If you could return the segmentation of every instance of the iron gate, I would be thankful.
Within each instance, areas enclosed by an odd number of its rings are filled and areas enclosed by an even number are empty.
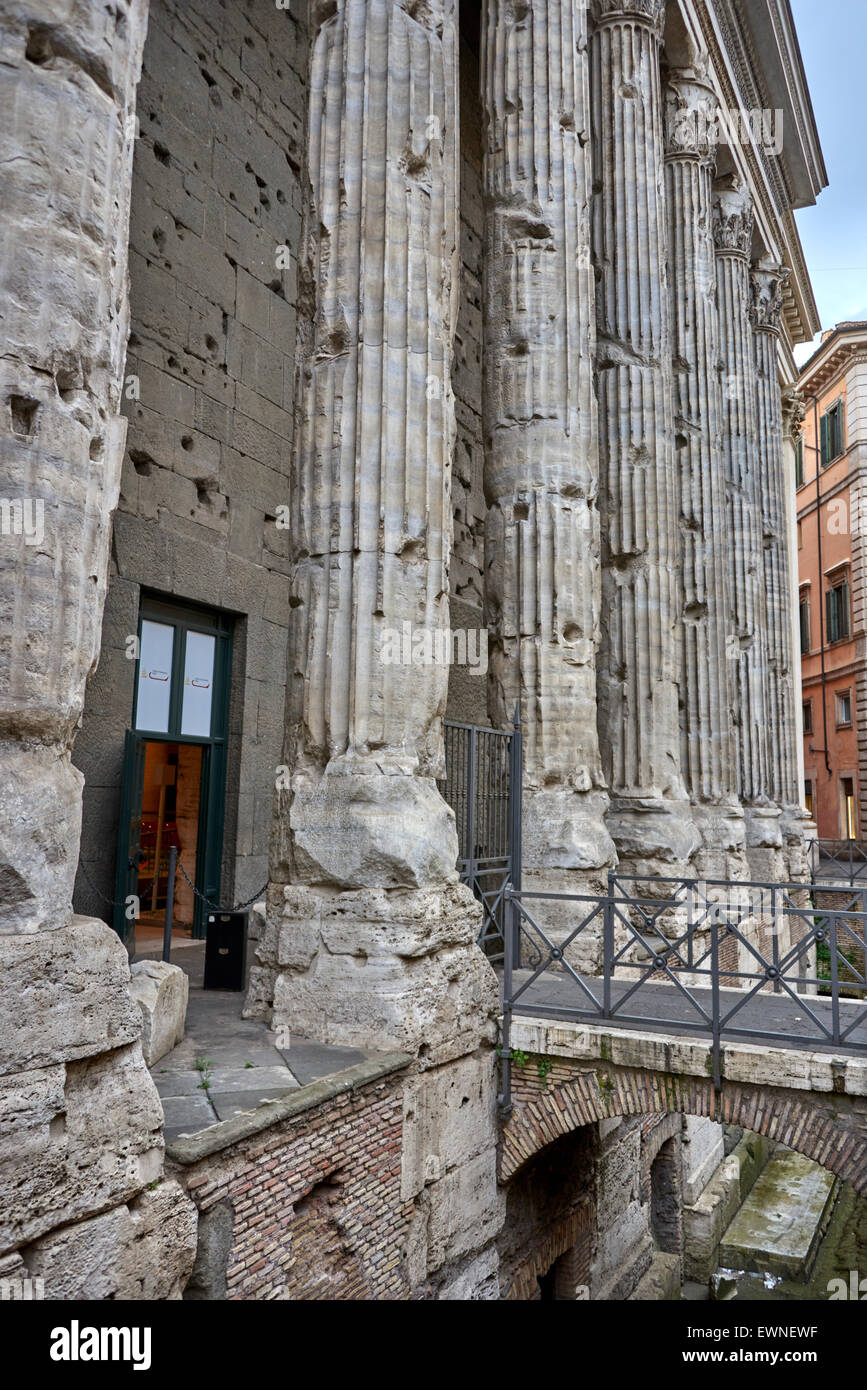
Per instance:
[[[522,742],[518,710],[512,730],[505,731],[449,721],[444,721],[446,776],[439,789],[455,813],[459,843],[458,874],[482,905],[483,917],[478,942],[492,960],[502,960],[504,952],[504,932],[507,920],[505,893],[507,883],[521,891],[521,816]]]

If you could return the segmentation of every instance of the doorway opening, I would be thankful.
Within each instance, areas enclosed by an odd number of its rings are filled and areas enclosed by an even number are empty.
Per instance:
[[[231,660],[231,620],[220,614],[145,598],[141,611],[133,725],[126,733],[118,839],[115,926],[131,955],[155,948],[162,938],[168,906],[172,902],[172,937],[178,941],[205,938],[208,906],[220,902],[221,887],[229,683]],[[177,863],[172,885],[169,880],[173,850]]]
[[[188,878],[176,867],[173,888],[173,935],[191,939],[196,923],[196,899],[189,881],[196,882],[203,765],[203,749],[201,745],[146,740],[142,794],[140,843],[141,859],[138,871],[139,915],[136,927],[136,948],[161,941],[169,896],[169,870],[173,846]]]

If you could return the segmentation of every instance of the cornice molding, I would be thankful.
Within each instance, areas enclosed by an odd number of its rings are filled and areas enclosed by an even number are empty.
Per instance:
[[[793,343],[809,340],[819,328],[818,313],[791,204],[791,191],[782,175],[778,159],[769,156],[750,142],[741,146],[747,177],[766,224],[779,236],[780,244],[776,249],[792,268],[792,280],[784,292],[783,316],[789,340]],[[761,67],[751,41],[737,13],[737,8],[744,0],[691,0],[703,45],[707,52],[723,105],[736,109],[762,108],[770,104],[756,77]],[[750,0],[754,3],[774,4],[777,0]]]

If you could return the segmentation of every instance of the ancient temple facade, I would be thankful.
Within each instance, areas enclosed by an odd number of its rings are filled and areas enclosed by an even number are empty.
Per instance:
[[[318,0],[286,6],[259,0],[123,0],[115,7],[20,0],[1,17],[3,138],[16,151],[3,208],[3,485],[23,524],[1,537],[3,634],[0,991],[26,1003],[2,1048],[1,1065],[34,1157],[13,1195],[0,1254],[36,1269],[74,1263],[76,1224],[104,1223],[121,1291],[146,1259],[145,1297],[177,1296],[191,1268],[196,1211],[163,1164],[160,1106],[141,1059],[122,943],[131,753],[142,718],[142,645],[169,628],[213,641],[212,698],[196,788],[212,819],[187,851],[193,887],[238,902],[267,882],[246,1010],[281,1032],[404,1055],[402,1180],[407,1294],[434,1297],[495,1297],[498,1261],[521,1263],[495,1164],[497,978],[477,945],[479,906],[457,877],[455,819],[441,792],[444,717],[506,729],[518,708],[524,741],[524,884],[552,891],[599,892],[613,866],[638,875],[790,880],[803,874],[805,828],[794,570],[793,348],[818,330],[816,309],[793,217],[827,182],[788,0],[486,0]],[[447,648],[456,630],[485,636],[486,678],[441,660],[387,659],[395,631]],[[172,650],[150,666],[166,670],[166,731],[195,742]],[[598,1296],[629,1294],[600,1245]],[[717,1137],[689,1135],[703,1166]],[[31,503],[45,520],[38,542],[25,523]]]

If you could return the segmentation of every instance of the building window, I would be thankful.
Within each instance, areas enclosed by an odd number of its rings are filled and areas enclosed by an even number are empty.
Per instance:
[[[820,426],[821,460],[822,466],[826,467],[843,452],[843,406],[842,401],[838,401],[821,417]]]
[[[834,584],[826,593],[826,606],[827,640],[830,644],[846,639],[850,634],[849,595],[849,587],[848,580],[844,579]]]
[[[813,707],[812,700],[808,700],[803,703],[803,732],[806,734],[813,734]]]
[[[802,523],[799,520],[797,523],[797,546],[799,550],[803,548]]]
[[[804,444],[803,435],[799,434],[795,444],[795,472],[796,488],[803,486],[805,480],[804,471]]]
[[[809,595],[800,597],[799,606],[800,650],[802,654],[808,654],[810,650],[810,608]]]
[[[852,721],[852,709],[851,690],[847,690],[836,693],[836,721],[837,727],[841,727],[851,725]]]
[[[804,783],[804,802],[805,808],[809,816],[813,818],[814,813],[813,796],[813,785],[811,779],[806,779]]]
[[[854,788],[854,778],[844,776],[841,780],[841,796],[842,804],[841,808],[842,824],[844,837],[854,841],[857,837],[857,821]]]

